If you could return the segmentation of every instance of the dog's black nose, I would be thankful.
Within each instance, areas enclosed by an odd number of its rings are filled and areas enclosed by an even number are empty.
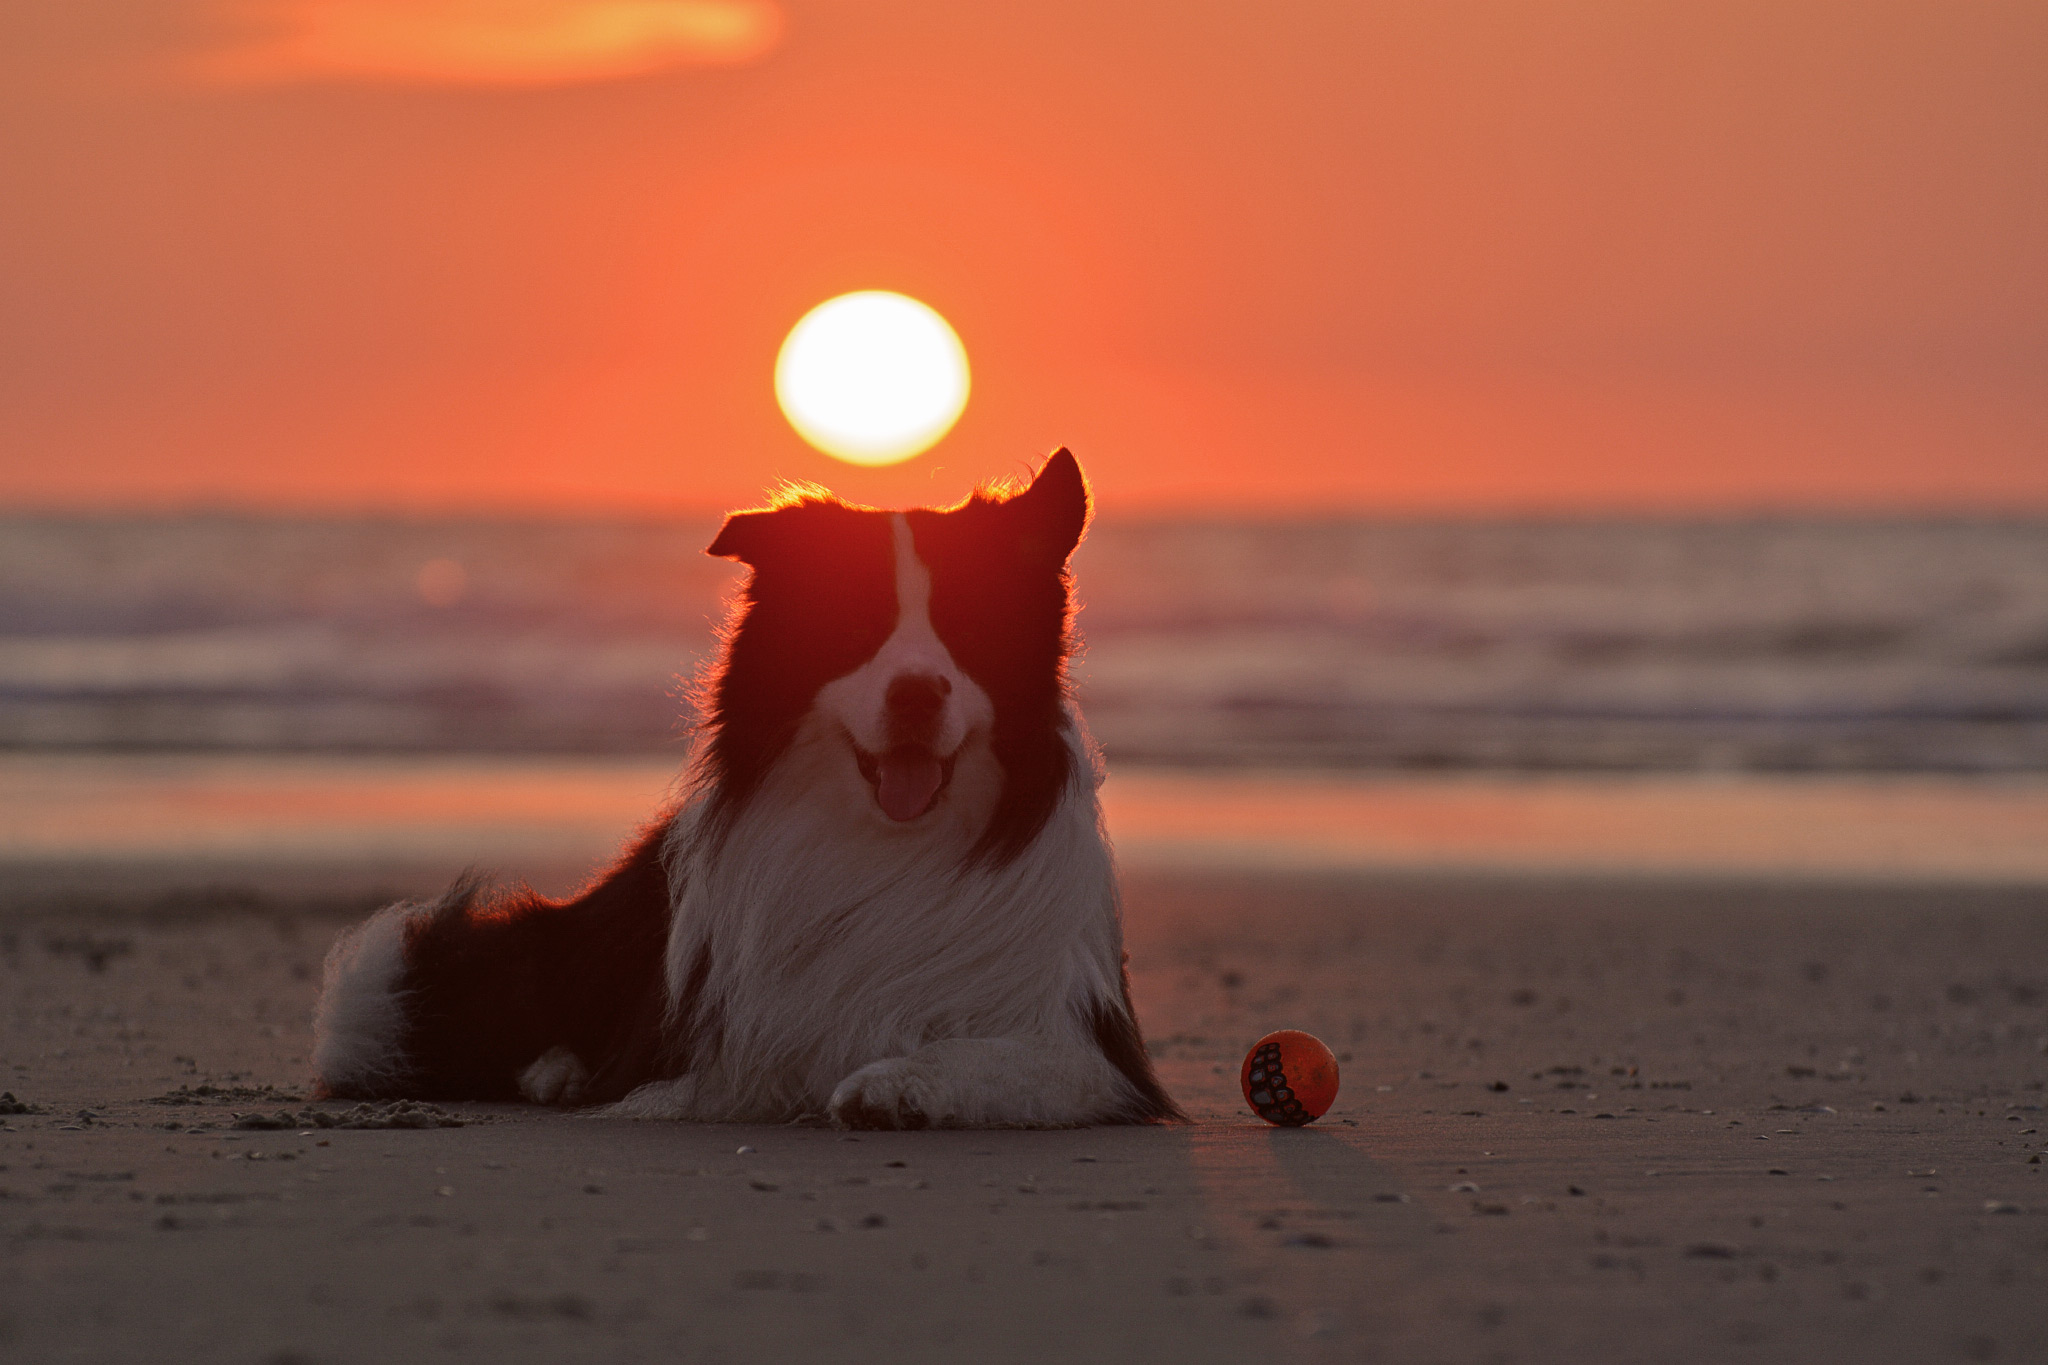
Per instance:
[[[951,688],[950,681],[941,675],[904,674],[892,679],[885,696],[885,706],[892,737],[898,743],[929,743]]]

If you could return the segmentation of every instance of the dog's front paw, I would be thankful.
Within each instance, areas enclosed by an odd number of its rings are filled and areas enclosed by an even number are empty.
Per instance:
[[[872,1063],[853,1073],[837,1086],[828,1104],[828,1116],[838,1126],[854,1129],[923,1129],[943,1122],[930,1081],[919,1073],[921,1069],[911,1058],[895,1058]]]
[[[531,1103],[546,1105],[575,1105],[579,1100],[589,1073],[580,1060],[569,1048],[558,1046],[545,1053],[520,1074],[517,1084],[521,1095]]]

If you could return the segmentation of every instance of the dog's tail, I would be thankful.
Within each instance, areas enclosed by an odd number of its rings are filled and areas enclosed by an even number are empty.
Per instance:
[[[509,1099],[588,1104],[616,1098],[660,1072],[665,1004],[664,963],[671,895],[660,855],[667,824],[651,826],[611,870],[572,899],[554,902],[523,888],[495,894],[479,879],[467,875],[436,901],[396,903],[344,934],[329,952],[315,1024],[314,1066],[319,1094],[330,1098]]]

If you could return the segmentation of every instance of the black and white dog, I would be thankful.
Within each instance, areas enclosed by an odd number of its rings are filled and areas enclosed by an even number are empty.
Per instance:
[[[321,1092],[332,1097],[483,1099],[614,1105],[614,1112],[641,1117],[772,1122],[821,1114],[849,1127],[1052,1126],[1181,1119],[1148,1062],[1128,993],[1117,888],[1098,808],[1099,763],[1066,686],[1072,611],[1067,563],[1090,514],[1085,480],[1073,456],[1059,450],[1021,493],[980,493],[952,509],[885,513],[810,494],[730,517],[707,552],[752,566],[700,704],[701,725],[683,804],[656,821],[609,872],[573,899],[557,902],[522,891],[493,896],[467,880],[435,902],[394,904],[342,936],[327,958],[314,1057]]]

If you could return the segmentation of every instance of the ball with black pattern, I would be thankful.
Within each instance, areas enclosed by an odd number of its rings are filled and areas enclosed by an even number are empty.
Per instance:
[[[1336,1058],[1320,1040],[1298,1030],[1282,1030],[1260,1040],[1247,1056],[1241,1079],[1247,1103],[1262,1119],[1279,1126],[1302,1126],[1327,1113],[1337,1090]]]

